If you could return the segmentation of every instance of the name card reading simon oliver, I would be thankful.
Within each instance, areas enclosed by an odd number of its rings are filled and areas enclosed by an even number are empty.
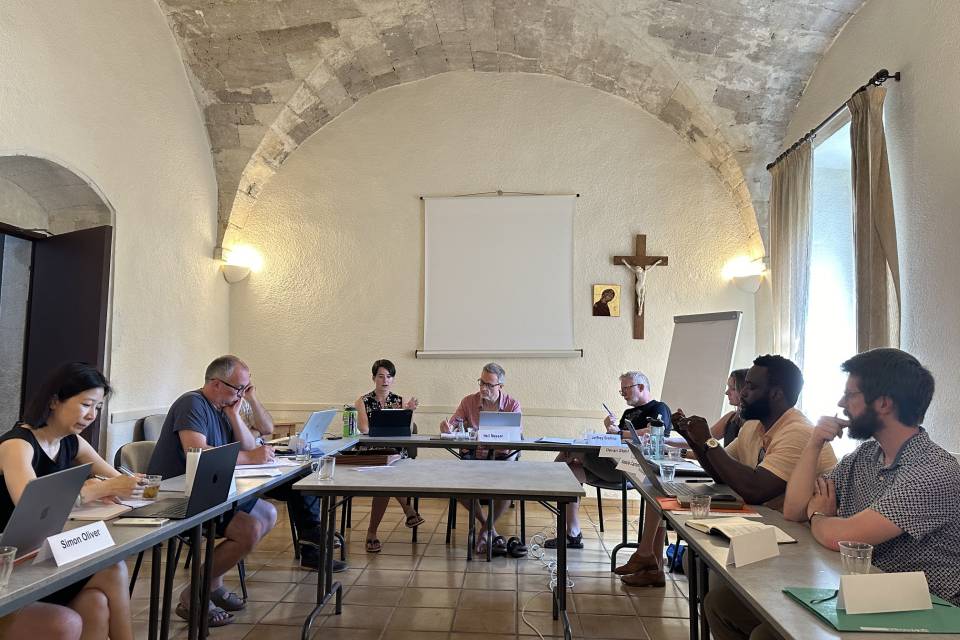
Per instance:
[[[34,562],[39,563],[52,556],[58,567],[83,558],[114,545],[114,541],[106,526],[103,520],[48,537],[43,544]]]

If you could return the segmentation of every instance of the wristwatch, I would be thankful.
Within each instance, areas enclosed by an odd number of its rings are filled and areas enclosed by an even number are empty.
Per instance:
[[[808,521],[812,523],[812,521],[815,516],[830,517],[827,514],[820,511],[815,511],[808,517]]]
[[[712,437],[705,441],[704,445],[706,449],[715,449],[720,447],[721,443],[715,438]]]

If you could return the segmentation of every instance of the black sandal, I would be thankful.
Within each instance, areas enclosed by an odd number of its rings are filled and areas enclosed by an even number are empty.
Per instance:
[[[492,556],[506,556],[508,552],[507,541],[501,536],[495,536],[492,541]]]
[[[515,558],[519,558],[527,556],[528,552],[527,548],[517,536],[511,536],[507,542],[507,551],[510,556]]]

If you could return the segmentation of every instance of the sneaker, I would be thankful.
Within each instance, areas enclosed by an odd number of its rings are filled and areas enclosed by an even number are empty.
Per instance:
[[[318,571],[321,554],[317,548],[312,546],[304,545],[301,549],[300,567],[305,570]],[[334,559],[332,565],[332,571],[335,573],[345,571],[348,567],[347,563],[338,559]]]
[[[571,549],[580,549],[584,548],[583,542],[582,531],[575,536],[566,535],[566,548]],[[558,538],[553,538],[545,540],[544,547],[550,549],[556,549],[558,545]]]
[[[308,544],[314,546],[322,546],[324,538],[318,527],[312,527],[299,533],[298,539],[301,544]],[[341,544],[338,536],[334,536],[334,549],[340,548]]]

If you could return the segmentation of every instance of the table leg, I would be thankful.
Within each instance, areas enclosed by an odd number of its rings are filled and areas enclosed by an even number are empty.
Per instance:
[[[335,613],[339,615],[342,610],[342,584],[332,581],[333,547],[334,533],[336,526],[336,498],[329,496],[321,496],[320,530],[323,534],[323,551],[318,568],[317,577],[317,592],[315,605],[303,623],[301,634],[301,640],[309,640],[314,620],[328,601],[331,594],[336,593],[336,602]]]
[[[209,607],[215,543],[216,525],[216,521],[212,519],[206,523],[206,544],[200,600],[199,633],[199,640],[206,640],[209,630],[209,616],[207,613]]]
[[[565,542],[566,526],[566,515],[565,504],[558,501],[557,506],[557,538],[559,542],[557,546],[557,582],[554,594],[554,619],[560,619],[563,624],[565,640],[571,640],[572,634],[566,609],[567,569],[567,550]]]
[[[188,628],[188,640],[198,640],[200,610],[201,570],[200,553],[202,525],[198,525],[190,531],[191,545],[190,543],[191,565],[190,602]]]
[[[475,546],[476,536],[476,529],[475,525],[477,501],[471,497],[470,501],[468,534],[467,537],[467,561],[472,561],[473,557],[473,550]]]
[[[705,596],[709,588],[709,571],[707,563],[698,556],[696,560],[696,566],[699,610],[700,616],[700,640],[710,640],[710,636],[709,625],[705,614],[704,605]]]
[[[494,516],[494,499],[491,497],[488,504],[487,523],[487,538],[486,553],[488,562],[492,562],[492,547],[493,541],[490,533],[495,529]]]
[[[688,565],[691,569],[688,579],[688,589],[689,625],[690,640],[699,640],[699,598],[698,573],[696,569],[696,564],[698,560],[696,553],[691,545],[687,545],[687,552],[690,556]]]
[[[526,543],[525,513],[525,500],[521,499],[520,502],[520,535],[521,543],[525,545]]]
[[[167,540],[167,549],[163,593],[163,601],[161,610],[160,633],[160,640],[168,640],[169,634],[169,622],[171,613],[173,584],[178,561],[176,551],[179,540],[175,537]],[[157,570],[159,565],[155,565],[153,570]]]
[[[161,553],[162,543],[152,547],[151,564],[150,601],[149,608],[148,636],[148,640],[157,640],[158,626],[158,607],[160,591],[160,579]]]

